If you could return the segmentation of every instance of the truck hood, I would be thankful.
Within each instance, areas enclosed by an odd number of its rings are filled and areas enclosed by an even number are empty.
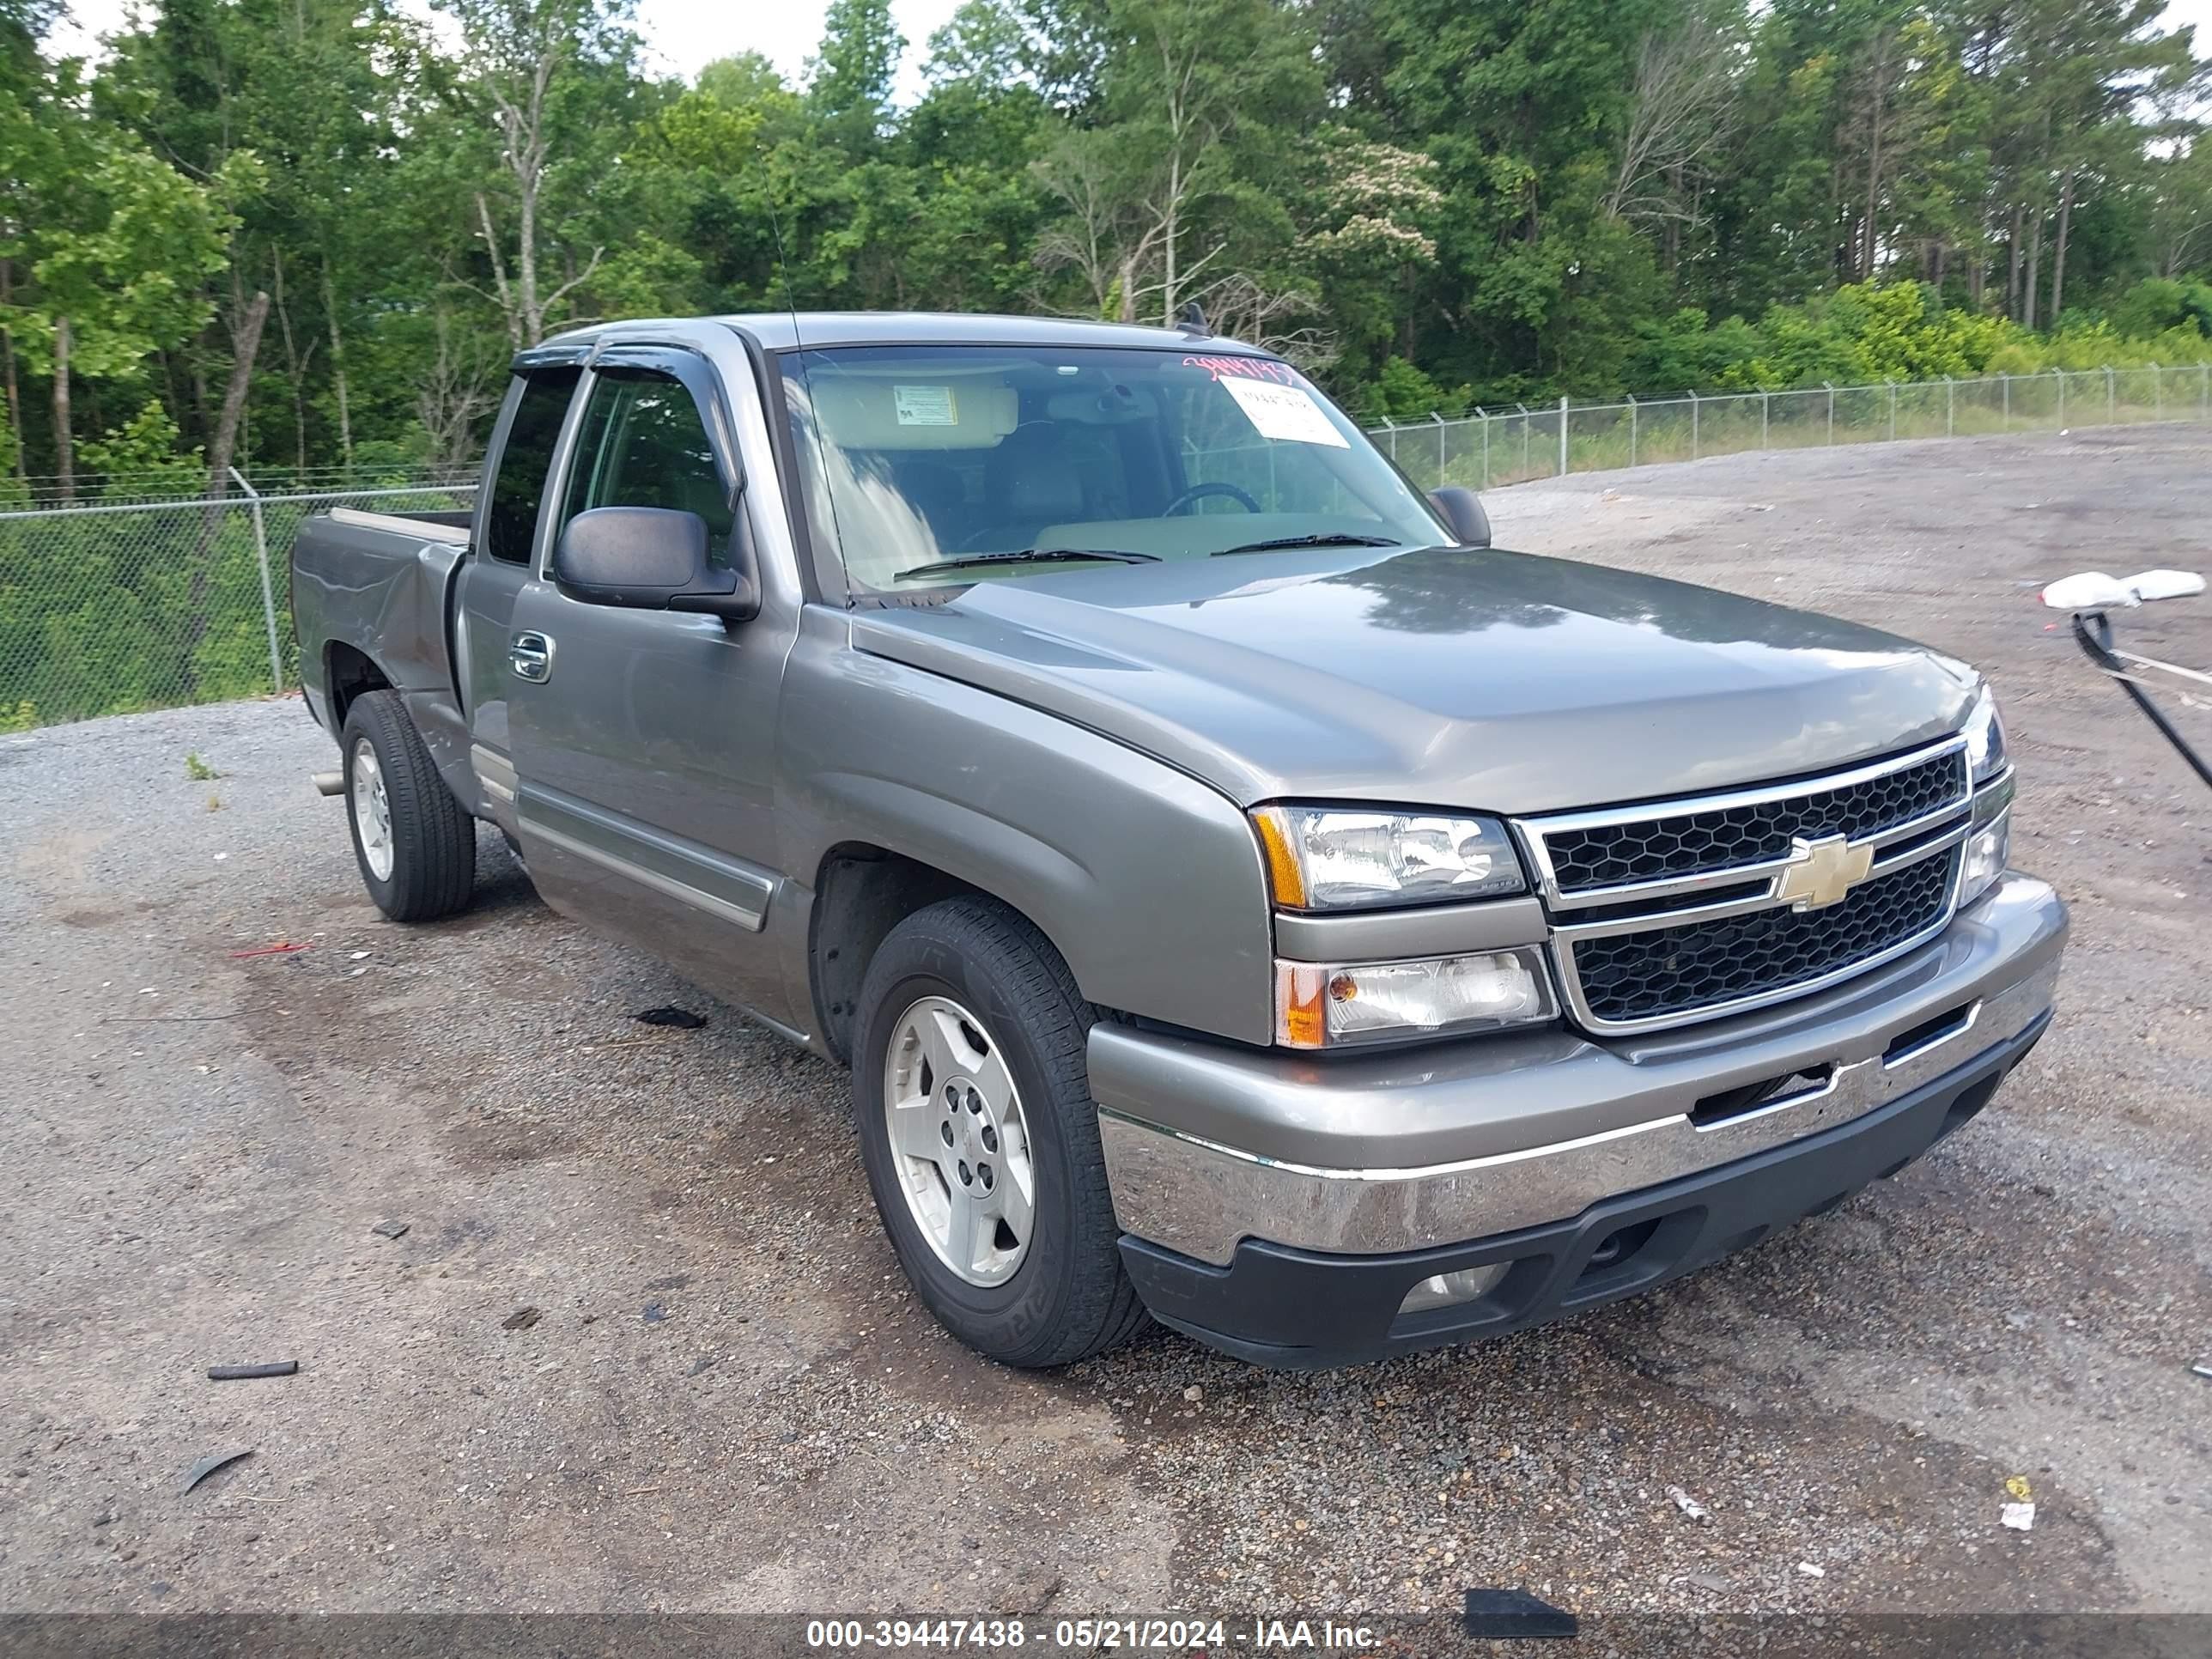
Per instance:
[[[1245,805],[1279,797],[1352,799],[1522,814],[1713,789],[1819,770],[1942,737],[1964,724],[1978,680],[1966,665],[1873,629],[1694,586],[1581,563],[1492,550],[1331,550],[1065,570],[975,584],[942,605],[853,613],[855,647],[1019,700],[1110,736],[1204,780]]]

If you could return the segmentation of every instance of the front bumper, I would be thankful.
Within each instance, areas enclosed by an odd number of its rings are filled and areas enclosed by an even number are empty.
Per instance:
[[[1668,1277],[1900,1166],[1934,1141],[1961,1101],[1978,1111],[2003,1073],[2046,1024],[2067,927],[2063,907],[2045,883],[2011,874],[1924,947],[1832,990],[1779,1007],[1663,1034],[1595,1041],[1558,1030],[1328,1060],[1237,1049],[1102,1024],[1093,1029],[1088,1058],[1125,1258],[1154,1313],[1223,1346],[1282,1360],[1310,1350],[1316,1364],[1522,1325]],[[1779,1158],[1810,1167],[1759,1202],[1729,1200],[1731,1213],[1774,1210],[1714,1242],[1707,1229],[1662,1229],[1668,1243],[1623,1289],[1609,1267],[1595,1290],[1517,1267],[1481,1302],[1396,1322],[1406,1290],[1448,1267],[1422,1264],[1442,1254],[1498,1261],[1529,1237],[1570,1229],[1586,1257],[1626,1223],[1584,1237],[1579,1230],[1619,1209]],[[1352,1275],[1360,1345],[1322,1341],[1304,1292],[1282,1305],[1293,1322],[1267,1328],[1263,1280],[1314,1261]],[[1834,1133],[1873,1134],[1885,1156],[1848,1181],[1830,1181],[1826,1165],[1856,1170]],[[1796,1080],[1755,1106],[1732,1105],[1730,1093],[1793,1076]],[[1540,1253],[1557,1268],[1576,1253],[1555,1240]],[[1791,1212],[1799,1187],[1823,1190]]]
[[[1125,1236],[1122,1260],[1147,1308],[1163,1322],[1243,1360],[1273,1366],[1316,1368],[1359,1363],[1403,1351],[1504,1334],[1642,1291],[1749,1245],[1805,1216],[1827,1210],[1871,1182],[1894,1174],[1985,1107],[2004,1075],[2042,1036],[2051,1017],[2046,1009],[2025,1030],[1944,1076],[1853,1121],[1725,1166],[1595,1205],[1572,1218],[1431,1250],[1371,1256],[1326,1255],[1247,1240],[1227,1267],[1213,1267]],[[1510,1264],[1492,1289],[1472,1302],[1400,1315],[1406,1292],[1427,1277],[1498,1263]]]

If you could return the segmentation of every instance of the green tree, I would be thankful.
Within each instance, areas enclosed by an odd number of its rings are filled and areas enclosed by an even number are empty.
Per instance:
[[[821,138],[858,159],[877,149],[890,118],[892,88],[907,42],[893,21],[890,0],[831,0],[825,15],[823,38],[817,55],[810,62],[812,74],[806,100]]]

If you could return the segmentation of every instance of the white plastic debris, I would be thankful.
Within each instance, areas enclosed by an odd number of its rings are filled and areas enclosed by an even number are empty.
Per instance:
[[[2066,577],[2048,585],[2040,594],[2045,606],[2055,609],[2078,611],[2134,607],[2146,602],[2197,595],[2205,591],[2204,577],[2195,573],[2158,568],[2118,579],[2101,572],[2087,572]]]
[[[2002,1504],[2001,1510],[2001,1523],[2005,1528],[2027,1533],[2033,1529],[2037,1506],[2032,1502],[2008,1502]]]
[[[1825,1577],[1825,1569],[1815,1564],[1809,1562],[1800,1562],[1797,1565],[1797,1571],[1800,1574],[1814,1578],[1821,1578]]]
[[[1667,1495],[1686,1517],[1694,1522],[1702,1523],[1710,1522],[1711,1511],[1680,1486],[1669,1486],[1665,1490]]]

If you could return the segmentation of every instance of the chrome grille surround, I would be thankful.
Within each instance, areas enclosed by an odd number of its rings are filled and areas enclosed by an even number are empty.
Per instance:
[[[1956,910],[1958,848],[1968,833],[1972,803],[1963,738],[1956,737],[1900,755],[1829,775],[1704,796],[1518,819],[1515,825],[1550,921],[1554,963],[1565,1006],[1577,1024],[1594,1033],[1609,1035],[1658,1030],[1747,1011],[1816,992],[1895,957],[1940,933]],[[1804,829],[1803,841],[1830,836],[1840,802],[1850,807],[1848,847],[1870,852],[1871,868],[1852,890],[1854,896],[1925,859],[1946,859],[1941,903],[1927,921],[1814,973],[1778,970],[1773,982],[1711,1000],[1696,1001],[1689,992],[1672,1006],[1630,1017],[1607,1017],[1583,984],[1576,949],[1581,942],[1693,927],[1788,907],[1781,887],[1797,855],[1761,856],[1644,879],[1603,884],[1579,878],[1577,864],[1568,860],[1565,885],[1555,847],[1588,848],[1626,828],[1650,841],[1675,833],[1670,826],[1754,819],[1770,830],[1770,840],[1752,850],[1762,855],[1771,850],[1771,826]],[[1894,822],[1883,821],[1883,805],[1908,814]]]

